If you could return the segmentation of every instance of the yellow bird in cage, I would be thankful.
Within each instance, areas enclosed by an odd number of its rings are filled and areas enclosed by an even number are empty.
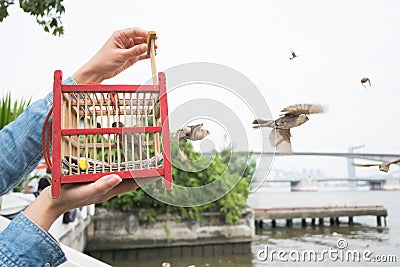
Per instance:
[[[90,168],[90,165],[85,158],[80,158],[78,162],[78,167],[79,165],[80,170],[85,171],[85,170]]]

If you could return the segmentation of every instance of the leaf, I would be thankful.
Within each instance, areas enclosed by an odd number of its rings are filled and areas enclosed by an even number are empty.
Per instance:
[[[11,94],[12,93],[8,92],[1,98],[0,103],[0,129],[1,129],[8,124],[15,120],[25,109],[30,104],[31,100],[31,99],[26,100],[26,99],[17,100],[13,102],[12,102],[11,98]]]

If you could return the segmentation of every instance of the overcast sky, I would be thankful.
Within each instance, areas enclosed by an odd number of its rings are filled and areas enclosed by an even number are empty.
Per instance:
[[[66,34],[60,38],[47,34],[35,23],[35,19],[16,7],[9,8],[10,16],[0,24],[0,93],[11,91],[14,97],[31,97],[35,100],[43,97],[51,90],[54,69],[62,69],[65,75],[70,75],[97,51],[114,30],[135,26],[157,31],[158,41],[157,69],[161,71],[180,64],[195,62],[211,62],[225,65],[238,71],[249,78],[258,88],[266,100],[273,117],[277,117],[281,109],[289,105],[299,103],[319,103],[328,107],[327,113],[311,116],[310,121],[298,128],[292,130],[292,146],[294,151],[346,152],[350,145],[366,145],[358,152],[383,153],[400,153],[400,129],[398,122],[400,91],[399,85],[400,53],[400,1],[317,1],[225,1],[220,0],[186,1],[123,1],[88,0],[84,1],[64,1],[66,12],[62,19]],[[329,174],[341,176],[346,175],[345,159],[323,158],[276,158],[274,167],[284,169],[321,168]],[[150,79],[150,62],[140,63],[107,83],[122,83],[139,84]],[[362,88],[360,81],[362,77],[369,77],[373,85],[369,88]],[[242,124],[251,129],[251,117],[244,111]],[[251,139],[251,148],[256,151],[259,145],[256,137]],[[295,60],[289,60],[291,48],[299,55]],[[179,96],[170,96],[170,103],[177,103]],[[187,88],[188,94],[195,88]],[[358,170],[361,175],[367,170]]]

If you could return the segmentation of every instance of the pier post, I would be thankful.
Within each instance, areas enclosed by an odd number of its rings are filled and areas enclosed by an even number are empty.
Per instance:
[[[276,226],[276,221],[274,218],[271,222],[272,227],[275,228]]]
[[[384,225],[386,228],[387,225],[386,216],[382,217],[384,218]]]
[[[311,221],[311,225],[314,226],[315,226],[315,218],[312,218]]]
[[[335,220],[335,224],[338,225],[340,224],[339,217],[336,217]]]
[[[294,224],[293,223],[292,219],[287,219],[286,222],[286,226],[288,227],[290,227]]]
[[[330,220],[330,224],[331,226],[334,225],[335,222],[333,217],[331,217]]]
[[[381,216],[377,216],[377,226],[381,226]]]
[[[324,225],[324,218],[319,218],[319,225],[322,226]]]
[[[302,218],[301,221],[302,227],[306,227],[306,218]]]
[[[354,225],[353,217],[351,216],[349,216],[348,219],[348,224],[350,225]]]

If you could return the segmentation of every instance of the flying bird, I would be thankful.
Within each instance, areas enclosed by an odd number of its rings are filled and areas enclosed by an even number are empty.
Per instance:
[[[364,88],[366,88],[365,83],[367,83],[368,81],[370,87],[371,85],[371,83],[369,78],[365,77],[361,79],[361,83]]]
[[[184,129],[185,128],[182,128],[178,130],[175,135],[175,139],[179,142],[177,143],[186,142],[187,142],[187,136],[189,132],[190,134],[190,129],[189,131]]]
[[[291,142],[291,136],[290,129],[301,125],[310,119],[306,116],[312,114],[320,113],[324,112],[324,108],[320,105],[310,104],[296,104],[287,107],[281,110],[281,113],[279,118],[275,120],[271,120],[255,119],[253,122],[253,128],[268,127],[273,129],[270,134],[269,139],[271,145],[276,146],[276,150],[282,153],[288,154],[292,153]]]
[[[384,172],[388,172],[391,164],[396,164],[400,163],[400,159],[395,160],[390,162],[386,162],[373,164],[367,164],[351,163],[355,166],[360,167],[367,167],[378,166],[380,171]]]
[[[147,158],[146,152],[145,154],[144,149],[145,143],[142,136],[138,133],[126,133],[124,134],[119,134],[117,135],[119,140],[119,145],[122,151],[125,151],[125,147],[129,155],[132,151],[132,138],[133,140],[133,149],[135,157],[136,160],[141,158],[140,157],[140,152],[142,156],[142,160]],[[122,128],[126,126],[121,122],[114,122],[112,125],[113,128],[119,127]],[[126,148],[125,145],[125,139],[126,141]]]
[[[182,142],[187,142],[187,140],[196,141],[203,139],[211,133],[207,130],[202,128],[203,127],[203,123],[189,126],[185,126],[177,131],[175,137],[178,141],[179,143]]]
[[[290,50],[293,52],[291,53],[292,57],[290,58],[289,59],[291,60],[297,57],[297,56],[293,50]]]

